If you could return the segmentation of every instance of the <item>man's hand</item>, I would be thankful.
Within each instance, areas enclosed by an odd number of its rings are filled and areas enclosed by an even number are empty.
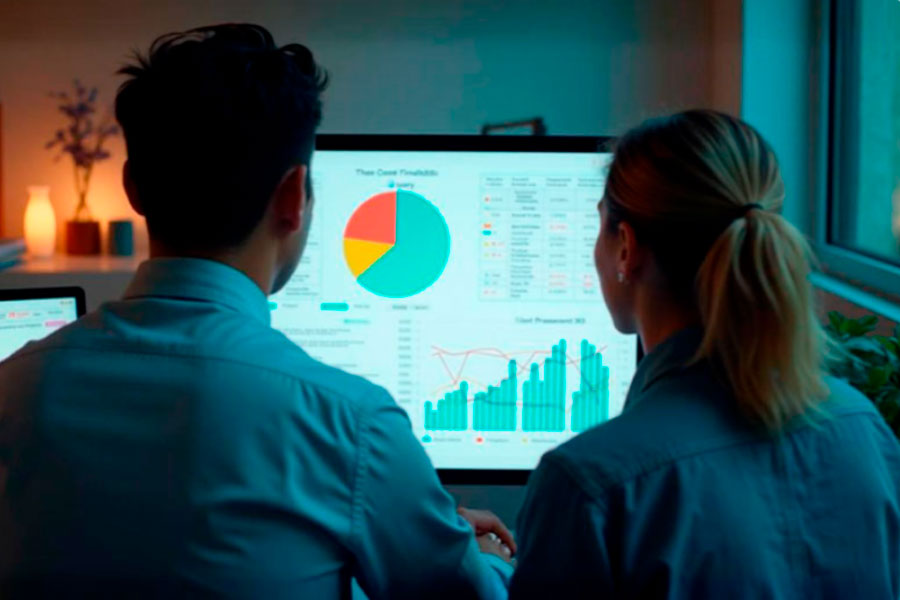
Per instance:
[[[507,556],[500,556],[507,559],[516,553],[517,549],[515,541],[512,535],[508,529],[498,517],[490,511],[467,509],[463,507],[459,507],[458,512],[472,527],[483,551],[485,551],[482,545],[481,538],[487,536],[487,534],[494,534],[498,542],[507,547],[508,551]]]
[[[495,555],[507,562],[512,563],[512,552],[510,548],[501,541],[499,537],[492,533],[489,533],[475,537],[481,553],[487,553]]]

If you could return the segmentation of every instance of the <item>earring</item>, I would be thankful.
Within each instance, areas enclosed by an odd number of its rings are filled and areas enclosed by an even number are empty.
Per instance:
[[[618,282],[621,283],[625,283],[626,279],[625,277],[625,273],[621,271],[619,271],[617,275]]]

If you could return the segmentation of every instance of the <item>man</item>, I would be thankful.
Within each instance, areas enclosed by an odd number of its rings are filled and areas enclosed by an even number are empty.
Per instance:
[[[0,562],[9,592],[139,591],[145,595],[322,598],[346,597],[352,574],[370,598],[503,596],[510,570],[503,551],[515,546],[503,524],[487,512],[456,510],[412,432],[406,415],[382,388],[317,362],[270,326],[266,296],[284,286],[299,261],[313,214],[309,167],[325,80],[305,46],[277,47],[267,30],[254,25],[222,25],[161,37],[146,56],[120,72],[128,76],[115,101],[128,150],[123,182],[131,205],[147,219],[152,258],[141,266],[124,297],[38,343],[27,346],[0,367]]]

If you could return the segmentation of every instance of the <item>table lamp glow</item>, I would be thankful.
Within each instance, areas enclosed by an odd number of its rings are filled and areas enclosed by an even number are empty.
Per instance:
[[[45,258],[53,255],[56,243],[56,219],[54,210],[49,198],[49,186],[29,186],[28,191],[28,201],[25,212],[24,221],[25,241],[29,254],[33,257]]]

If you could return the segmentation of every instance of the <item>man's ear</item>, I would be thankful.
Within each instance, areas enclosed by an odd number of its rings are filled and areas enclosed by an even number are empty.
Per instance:
[[[307,204],[310,200],[306,193],[306,182],[308,167],[304,165],[297,165],[289,170],[284,176],[275,191],[271,208],[275,227],[279,232],[289,234],[296,232],[303,226]]]
[[[122,177],[124,189],[129,202],[134,211],[139,215],[144,216],[144,212],[138,196],[137,189],[132,177],[131,172],[130,164],[128,160],[126,160],[123,166]]]

